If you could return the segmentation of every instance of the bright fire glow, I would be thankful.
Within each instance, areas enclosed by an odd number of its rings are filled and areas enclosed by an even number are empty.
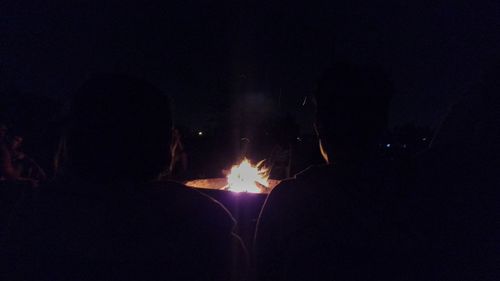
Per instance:
[[[248,159],[245,158],[240,164],[233,166],[227,176],[228,190],[236,192],[243,192],[260,193],[264,189],[269,188],[269,184],[268,180],[269,176],[269,170],[262,166],[263,161],[260,162],[255,166],[250,163]]]

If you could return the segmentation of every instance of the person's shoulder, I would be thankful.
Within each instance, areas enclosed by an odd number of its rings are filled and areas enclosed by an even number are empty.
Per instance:
[[[271,192],[271,194],[291,194],[297,192],[303,192],[308,191],[314,189],[324,181],[328,176],[330,172],[326,165],[319,166],[311,166],[302,171],[298,173],[294,176],[290,178],[282,180]]]
[[[326,166],[311,166],[292,177],[281,181],[270,193],[266,201],[270,204],[294,204],[295,201],[305,202],[310,197],[316,197],[319,189],[322,189],[322,186],[327,179],[328,169]]]
[[[170,181],[162,181],[160,182],[156,182],[147,187],[147,192],[154,197],[169,204],[171,208],[179,210],[194,217],[210,218],[213,224],[222,226],[226,228],[234,228],[236,221],[226,207],[218,201],[196,189],[188,187],[181,183]]]
[[[149,184],[144,189],[148,191],[160,194],[165,193],[175,194],[181,196],[192,196],[197,197],[198,195],[191,189],[181,183],[174,181],[165,180],[161,181],[157,181]]]
[[[215,208],[219,207],[218,201],[193,188],[191,188],[181,183],[172,181],[158,181],[146,186],[145,191],[156,196],[167,196],[176,200],[177,201],[185,200],[189,200],[189,205],[194,206],[197,204],[206,204]]]
[[[332,171],[330,166],[328,165],[313,165],[300,172],[295,175],[294,178],[298,180],[307,181],[313,180],[317,181],[323,178],[332,176]]]

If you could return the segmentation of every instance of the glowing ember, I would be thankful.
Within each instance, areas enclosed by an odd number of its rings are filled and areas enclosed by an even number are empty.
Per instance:
[[[264,190],[269,188],[269,170],[261,165],[265,161],[260,161],[257,165],[253,166],[246,157],[239,165],[234,165],[227,176],[228,190],[236,192],[244,192],[259,193]]]

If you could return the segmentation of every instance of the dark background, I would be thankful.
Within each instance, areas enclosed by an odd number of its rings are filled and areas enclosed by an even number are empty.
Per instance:
[[[331,1],[299,3],[272,3],[277,1],[189,1],[114,1],[110,2],[68,1],[3,1],[0,5],[0,90],[42,95],[57,99],[67,97],[78,87],[89,73],[96,71],[121,71],[143,76],[155,83],[173,96],[177,107],[183,114],[178,116],[194,126],[204,126],[205,116],[213,113],[208,106],[224,88],[231,88],[242,79],[247,79],[246,85],[265,99],[277,100],[281,89],[281,103],[296,114],[304,96],[311,92],[320,73],[331,62],[333,45],[338,56],[360,61],[375,60],[392,72],[397,91],[391,119],[393,124],[415,121],[422,124],[434,125],[450,104],[476,81],[481,70],[497,53],[500,27],[498,20],[500,1],[365,1],[362,5],[354,1]]]
[[[498,58],[500,1],[455,1],[447,0],[425,1],[325,1],[298,3],[286,1],[153,1],[61,1],[0,1],[0,84],[4,115],[17,115],[14,124],[30,134],[32,144],[48,130],[37,121],[55,119],[54,115],[92,72],[124,72],[147,79],[172,96],[176,123],[190,133],[201,131],[210,132],[222,126],[230,127],[238,136],[252,136],[253,127],[259,126],[270,116],[289,113],[296,118],[302,132],[311,132],[312,110],[306,96],[311,94],[320,75],[335,57],[363,63],[379,63],[391,74],[396,90],[390,117],[391,127],[409,123],[432,128],[436,127],[454,102],[473,87],[480,77],[482,70]]]

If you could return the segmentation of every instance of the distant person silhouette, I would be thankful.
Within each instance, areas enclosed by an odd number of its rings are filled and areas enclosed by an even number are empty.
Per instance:
[[[30,187],[34,187],[38,185],[38,179],[27,177],[20,173],[15,165],[16,160],[15,153],[12,149],[12,146],[15,142],[15,137],[11,139],[8,133],[8,128],[5,124],[0,124],[0,182],[12,186],[16,185],[21,186]]]
[[[389,185],[385,176],[385,166],[376,158],[377,139],[386,127],[387,115],[392,88],[390,83],[377,67],[360,66],[339,62],[326,72],[320,82],[315,96],[317,113],[315,125],[320,141],[321,153],[328,165],[311,167],[289,180],[283,181],[270,193],[263,207],[258,223],[256,234],[255,260],[259,280],[382,280],[373,278],[378,270],[377,265],[385,260],[378,250],[375,237],[379,228],[389,232],[391,228],[384,228],[385,221],[379,218],[380,212],[384,212],[391,206],[385,206],[392,200],[384,198],[385,190]]]
[[[16,175],[20,178],[32,180],[37,182],[46,180],[46,175],[42,168],[37,164],[35,160],[31,158],[23,152],[21,148],[24,140],[20,135],[14,135],[10,141],[9,148],[11,156],[12,165]]]
[[[0,124],[0,180],[5,181],[11,181],[16,179],[14,168],[12,166],[12,160],[10,151],[9,151],[7,138],[8,132],[8,127],[4,124]]]
[[[4,230],[11,213],[12,208],[16,205],[24,190],[21,186],[14,184],[17,179],[15,171],[12,165],[12,160],[10,151],[8,147],[8,143],[7,139],[8,133],[8,127],[4,124],[0,124],[0,237]]]
[[[170,178],[178,180],[184,180],[186,177],[188,169],[188,156],[183,144],[182,139],[181,131],[177,128],[172,128],[172,140],[170,148],[171,154],[171,161],[169,169],[169,174]]]
[[[60,155],[60,169],[57,182],[44,188],[20,204],[0,244],[0,279],[5,280],[228,280],[233,277],[234,263],[238,261],[241,248],[239,237],[233,233],[235,221],[222,205],[197,191],[173,182],[158,182],[154,180],[167,165],[171,135],[171,119],[168,98],[153,86],[132,77],[116,75],[98,75],[85,82],[73,102],[64,141]]]

